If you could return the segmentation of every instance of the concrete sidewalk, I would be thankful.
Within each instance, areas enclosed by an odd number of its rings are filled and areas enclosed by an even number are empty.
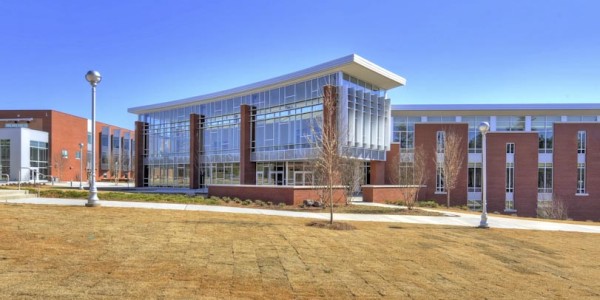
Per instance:
[[[109,201],[101,200],[101,207],[115,207],[198,211],[229,213],[266,215],[326,220],[330,218],[328,213],[319,213],[276,210],[205,205],[139,202]],[[334,214],[334,219],[340,221],[396,222],[402,223],[475,227],[479,225],[480,215],[451,212],[446,212],[447,216],[419,216],[397,215],[363,214]],[[538,230],[580,232],[589,233],[600,233],[600,225],[588,225],[570,224],[559,222],[553,222],[508,218],[489,215],[488,222],[491,228]],[[44,198],[32,198],[30,199],[23,199],[5,200],[0,202],[8,203],[75,206],[84,206],[88,200]],[[360,205],[388,206],[384,204],[354,203]]]

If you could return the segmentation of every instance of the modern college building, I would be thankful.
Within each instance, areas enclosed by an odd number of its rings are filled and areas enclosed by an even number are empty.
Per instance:
[[[52,110],[0,110],[0,164],[2,180],[19,181],[49,181],[53,178],[58,181],[87,181],[90,169],[91,153],[91,120]],[[97,122],[97,141],[98,141],[96,174],[98,180],[109,179],[125,179],[133,177],[132,159],[134,150],[133,143],[134,133],[130,130],[102,123]]]
[[[329,109],[334,109],[339,131],[343,134],[344,154],[364,162],[362,191],[365,201],[385,202],[399,200],[398,186],[393,184],[392,173],[398,171],[398,161],[391,158],[401,155],[410,160],[414,151],[423,151],[431,159],[429,176],[419,195],[420,199],[445,203],[445,188],[436,159],[440,132],[455,131],[464,138],[464,163],[456,190],[452,191],[452,204],[479,208],[482,198],[481,181],[482,159],[481,135],[476,129],[481,121],[491,123],[491,131],[487,136],[487,195],[491,211],[534,217],[538,206],[559,197],[568,203],[570,218],[600,220],[600,191],[594,181],[599,168],[595,162],[600,153],[598,141],[600,105],[407,105],[392,106],[386,91],[404,85],[403,78],[356,55],[351,55],[303,70],[256,83],[206,95],[128,109],[139,116],[136,125],[136,186],[176,187],[196,189],[215,195],[293,203],[318,196],[312,181],[313,172],[309,163],[316,154],[314,139],[317,120]],[[323,97],[326,84],[336,86],[336,107],[324,107]]]

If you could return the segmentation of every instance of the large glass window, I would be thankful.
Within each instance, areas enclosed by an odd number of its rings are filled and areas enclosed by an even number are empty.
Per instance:
[[[552,163],[538,163],[538,193],[552,193],[553,183],[553,168]]]
[[[393,137],[392,141],[396,143],[400,143],[400,148],[406,151],[411,152],[414,147],[414,137],[415,123],[421,122],[421,118],[417,116],[393,116]]]
[[[482,153],[482,135],[479,129],[479,125],[483,122],[490,122],[490,116],[463,116],[462,121],[468,123],[468,149],[469,153]]]
[[[468,166],[468,192],[482,192],[482,164],[480,163],[469,163]]]
[[[532,131],[538,132],[539,144],[538,149],[540,153],[552,153],[553,145],[553,126],[554,122],[560,121],[560,116],[532,116],[531,127]]]
[[[496,119],[496,131],[524,131],[525,129],[525,116],[497,116]]]
[[[44,142],[36,141],[30,141],[30,167],[34,167],[39,169],[39,173],[48,176],[48,143]]]

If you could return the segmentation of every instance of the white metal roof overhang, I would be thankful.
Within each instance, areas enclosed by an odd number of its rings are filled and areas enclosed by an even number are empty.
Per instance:
[[[140,114],[204,103],[269,89],[305,80],[308,78],[329,74],[335,72],[340,71],[375,85],[386,90],[405,85],[406,80],[400,76],[377,65],[355,54],[347,56],[312,67],[285,75],[243,86],[222,91],[199,96],[177,100],[130,108],[129,107],[128,112],[136,114]]]

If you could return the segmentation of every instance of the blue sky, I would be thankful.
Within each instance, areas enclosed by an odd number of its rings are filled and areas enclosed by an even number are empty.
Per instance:
[[[394,104],[457,103],[567,103],[600,102],[600,1],[589,0],[467,1],[235,1],[54,1],[4,0],[0,7],[0,109],[54,109],[90,118],[90,87],[83,77],[90,68],[100,71],[104,77],[98,88],[97,119],[132,129],[136,116],[127,113],[127,108],[205,94],[274,77],[354,53],[406,78],[407,86],[389,92]]]

